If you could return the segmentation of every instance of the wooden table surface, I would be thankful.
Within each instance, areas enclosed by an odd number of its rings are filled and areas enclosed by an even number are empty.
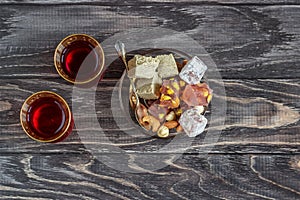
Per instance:
[[[0,199],[168,199],[300,199],[300,123],[299,119],[300,97],[300,2],[296,0],[198,0],[194,1],[186,0],[147,0],[129,1],[105,0],[0,0]],[[166,153],[164,162],[169,165],[153,172],[140,169],[142,173],[128,173],[116,170],[104,164],[95,157],[102,156],[110,156],[110,152],[106,152],[99,148],[96,156],[87,149],[83,141],[92,143],[94,138],[82,138],[76,130],[63,142],[56,144],[42,144],[29,139],[23,132],[19,122],[19,111],[24,100],[33,93],[42,90],[49,90],[59,93],[71,104],[73,86],[59,77],[53,65],[53,53],[56,46],[63,37],[75,33],[88,33],[101,42],[117,33],[133,28],[144,28],[147,27],[161,27],[183,32],[200,43],[205,48],[217,65],[225,85],[227,108],[226,120],[219,139],[213,143],[205,142],[201,136],[196,138],[190,147],[182,151]],[[102,106],[98,114],[98,119],[109,138],[114,144],[133,156],[128,167],[136,167],[134,155],[141,153],[155,154],[157,149],[167,144],[170,140],[145,139],[133,138],[119,131],[111,115],[111,108]],[[122,68],[115,67],[110,69],[98,86],[96,107],[102,105],[110,99],[112,90],[122,74]],[[170,158],[180,156],[176,161],[170,163]],[[207,152],[204,147],[212,147]]]

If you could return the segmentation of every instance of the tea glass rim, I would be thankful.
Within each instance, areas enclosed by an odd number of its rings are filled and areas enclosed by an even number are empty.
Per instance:
[[[85,84],[90,82],[97,78],[99,76],[100,76],[103,71],[105,63],[105,60],[104,51],[102,47],[98,41],[93,37],[87,34],[83,34],[80,33],[76,34],[72,34],[67,36],[60,41],[55,50],[54,55],[54,65],[59,75],[65,80],[73,84]],[[84,81],[76,81],[76,79],[74,79],[74,80],[67,77],[66,78],[66,74],[64,74],[60,71],[61,67],[62,66],[58,66],[56,57],[59,56],[61,56],[61,53],[59,53],[59,48],[64,42],[70,38],[75,37],[77,36],[83,36],[88,38],[92,40],[97,45],[93,48],[95,48],[99,47],[100,51],[100,55],[96,54],[100,57],[102,57],[102,63],[98,66],[100,67],[99,72],[92,77]]]
[[[72,115],[71,110],[68,104],[64,98],[56,93],[51,91],[46,91],[46,90],[44,91],[40,91],[33,94],[28,97],[27,97],[22,106],[20,112],[20,120],[22,128],[26,134],[28,136],[32,139],[39,142],[48,143],[57,141],[65,135],[69,130],[72,120]],[[42,140],[32,136],[25,127],[26,119],[24,122],[23,118],[24,118],[23,114],[27,114],[28,113],[23,113],[28,111],[28,108],[25,107],[29,104],[28,101],[35,96],[39,95],[40,94],[44,94],[46,93],[51,94],[57,97],[62,101],[68,112],[69,118],[67,124],[63,132],[56,137],[52,139],[48,139]],[[34,132],[33,130],[32,132]]]

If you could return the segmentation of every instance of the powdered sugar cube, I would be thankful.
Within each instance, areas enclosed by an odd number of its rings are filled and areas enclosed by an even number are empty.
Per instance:
[[[182,127],[186,133],[189,137],[195,137],[203,132],[205,128],[207,123],[207,119],[202,115],[201,114],[197,108],[192,108],[190,109],[185,111],[181,116],[179,120],[179,122]]]
[[[196,84],[200,82],[204,74],[207,69],[207,67],[202,60],[201,60],[196,56],[194,56],[183,68],[179,74],[180,78],[182,79],[189,84]]]

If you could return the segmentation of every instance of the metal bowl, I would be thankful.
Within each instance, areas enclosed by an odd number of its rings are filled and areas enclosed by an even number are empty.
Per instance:
[[[127,112],[129,116],[127,121],[131,124],[130,125],[138,129],[144,134],[149,136],[158,137],[157,135],[158,134],[151,131],[148,131],[141,127],[141,126],[137,120],[136,121],[134,110],[135,106],[135,102],[133,101],[132,100],[132,92],[130,86],[130,81],[128,77],[127,78],[126,69],[120,79],[119,95],[120,105],[120,106],[122,110],[126,115]],[[180,72],[183,65],[183,61],[185,60],[189,60],[193,57],[183,52],[177,50],[171,49],[141,49],[130,52],[128,52],[126,56],[127,58],[127,62],[137,54],[147,56],[154,56],[166,54],[173,54],[174,57],[176,61],[178,68]],[[175,129],[171,129],[170,132],[169,136],[167,138],[173,137],[177,135],[183,133],[178,133]],[[144,104],[148,108],[147,101],[141,98],[140,99],[140,103]],[[206,79],[205,74],[201,82],[206,82]],[[206,106],[205,108],[204,115],[207,111],[207,107]]]

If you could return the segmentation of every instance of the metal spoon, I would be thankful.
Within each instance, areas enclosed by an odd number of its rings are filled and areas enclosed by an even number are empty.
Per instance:
[[[134,111],[136,121],[137,121],[142,128],[146,130],[143,125],[141,125],[140,121],[140,117],[138,113],[140,110],[140,112],[147,109],[146,108],[142,103],[141,105],[139,98],[137,94],[136,88],[134,84],[134,80],[131,78],[129,78],[131,87],[132,89],[132,93],[130,96],[130,102],[133,106],[135,104]],[[122,60],[126,68],[126,69],[128,75],[129,71],[128,65],[126,59],[126,57],[125,44],[118,40],[115,44],[115,48],[119,56]],[[132,99],[132,95],[133,95],[135,99],[135,103],[134,103]]]

